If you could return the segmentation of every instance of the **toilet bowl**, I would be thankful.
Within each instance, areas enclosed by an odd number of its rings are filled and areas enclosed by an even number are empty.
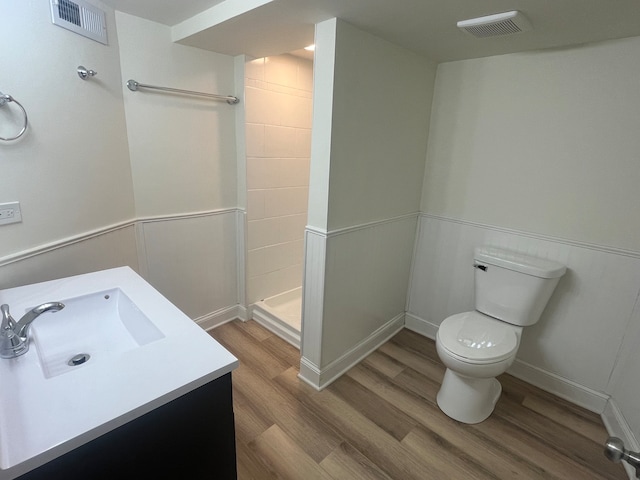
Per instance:
[[[476,311],[472,311],[454,315],[444,320],[439,329],[436,338],[437,353],[447,369],[441,388],[437,396],[437,404],[445,414],[459,421],[470,424],[482,422],[492,413],[501,392],[501,386],[495,377],[505,372],[514,361],[519,344],[521,328],[501,322]]]
[[[441,410],[450,417],[464,423],[480,423],[491,415],[500,396],[502,388],[496,377],[506,371],[515,359],[524,326],[536,324],[566,267],[554,261],[537,258],[498,248],[483,247],[474,249],[475,285],[475,310],[452,315],[442,322],[436,336],[436,350],[446,369],[442,384],[437,396],[437,403]]]

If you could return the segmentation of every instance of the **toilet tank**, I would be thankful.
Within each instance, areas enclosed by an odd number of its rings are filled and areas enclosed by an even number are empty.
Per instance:
[[[475,296],[476,310],[511,324],[521,326],[527,326],[537,323],[560,278],[566,272],[566,267],[559,263],[498,248],[488,247],[479,247],[474,250],[475,284]]]

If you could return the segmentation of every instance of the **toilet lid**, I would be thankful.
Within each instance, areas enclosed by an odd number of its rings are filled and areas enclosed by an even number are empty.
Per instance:
[[[518,346],[518,339],[513,327],[478,312],[474,311],[454,315],[444,320],[440,326],[437,334],[442,346],[455,355],[467,359],[471,362],[484,363],[497,362],[511,356]]]

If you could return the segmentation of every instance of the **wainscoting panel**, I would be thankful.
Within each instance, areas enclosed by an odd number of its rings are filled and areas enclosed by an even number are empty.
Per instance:
[[[387,222],[382,222],[363,228],[356,228],[329,235],[327,242],[327,259],[326,263],[322,360],[323,368],[342,356],[384,325],[404,312],[416,229],[416,215]]]
[[[307,228],[302,339],[302,356],[299,377],[319,390],[325,387],[396,333],[404,324],[404,313],[416,227],[416,215],[414,214],[364,225],[359,225],[332,232],[324,233]]]
[[[144,261],[147,273],[147,280],[173,303],[190,317],[204,321],[218,312],[225,322],[231,314],[229,308],[238,305],[236,232],[237,212],[233,209],[179,218],[171,218],[142,221],[142,238],[138,240],[144,242]],[[205,322],[207,327],[212,326],[210,322]]]
[[[301,350],[302,361],[300,374],[303,379],[314,386],[318,386],[318,376],[321,360],[322,337],[324,306],[326,247],[327,238],[325,234],[317,233],[306,229],[305,234],[305,244],[304,273],[302,307]],[[306,365],[310,368],[304,368],[302,364]]]
[[[32,251],[25,252],[10,259],[0,259],[0,289],[8,288],[36,283],[126,265],[139,272],[136,248],[136,236],[133,222],[129,222],[122,225],[108,228],[96,233],[90,233],[58,242],[52,245],[44,246]]]
[[[525,329],[513,373],[528,381],[601,413],[608,397],[607,387],[640,290],[640,254],[614,249],[443,218],[422,215],[421,219],[408,303],[407,325],[412,329],[431,336],[446,316],[473,309],[473,247],[483,245],[502,247],[561,262],[567,266],[568,272],[561,280],[538,324]],[[566,392],[558,392],[556,386],[561,384],[566,387]],[[579,395],[572,394],[582,389]]]

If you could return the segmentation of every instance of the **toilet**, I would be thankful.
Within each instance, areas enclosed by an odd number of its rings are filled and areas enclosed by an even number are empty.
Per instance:
[[[559,263],[493,247],[479,247],[474,250],[475,284],[475,310],[452,315],[442,322],[436,336],[436,346],[439,357],[447,368],[437,398],[437,404],[446,415],[460,422],[472,424],[481,422],[490,416],[500,396],[502,387],[495,377],[505,372],[514,361],[520,342],[523,327],[535,324],[539,319],[560,278],[567,268]]]

